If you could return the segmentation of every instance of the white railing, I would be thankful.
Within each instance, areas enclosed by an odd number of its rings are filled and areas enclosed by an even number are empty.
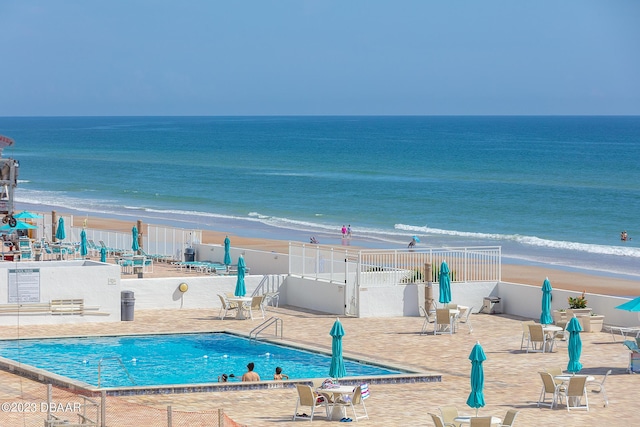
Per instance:
[[[431,265],[432,282],[438,282],[441,263],[445,260],[449,266],[451,282],[493,281],[497,282],[501,280],[501,247],[432,248],[417,250],[402,249],[398,250],[357,250],[341,248],[323,247],[316,245],[291,242],[289,246],[289,271],[292,275],[343,284],[348,282],[349,275],[355,275],[357,284],[382,286],[406,283],[426,283],[430,279],[426,277],[427,265]]]
[[[165,227],[149,225],[144,225],[142,236],[142,247],[145,252],[151,255],[161,255],[174,260],[184,260],[184,249],[202,241],[202,232],[199,230],[192,230],[169,227]],[[87,239],[92,240],[99,246],[102,240],[107,248],[111,248],[117,252],[132,252],[132,232],[127,232],[111,231],[107,230],[87,228],[85,230],[87,235]],[[80,234],[83,227],[70,227],[67,234],[65,241],[77,243],[80,242]]]

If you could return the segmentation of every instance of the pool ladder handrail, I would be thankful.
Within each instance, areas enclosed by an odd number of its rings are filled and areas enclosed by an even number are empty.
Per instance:
[[[105,357],[101,358],[98,364],[98,388],[100,388],[101,382],[101,370],[102,362],[105,360],[117,360],[124,370],[127,376],[133,385],[136,385],[135,381],[130,374],[127,369],[120,357],[116,356],[112,356],[108,357]]]
[[[271,317],[259,325],[251,331],[249,336],[250,340],[258,340],[258,335],[271,325],[275,325],[275,335],[278,336],[278,334],[282,340],[283,336],[283,322],[281,318],[277,317]]]

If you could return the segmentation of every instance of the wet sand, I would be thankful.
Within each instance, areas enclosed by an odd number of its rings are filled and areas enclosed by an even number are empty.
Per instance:
[[[567,271],[551,267],[544,267],[508,264],[502,263],[502,281],[540,286],[547,276],[555,289],[561,289],[614,296],[631,297],[640,296],[640,281],[631,280]],[[219,231],[203,230],[203,243],[216,244],[223,244],[224,238],[228,235],[234,247],[272,251],[279,253],[288,253],[289,242],[284,240],[277,240],[243,237]],[[88,218],[88,227],[115,231],[130,232],[132,225],[130,221],[92,217]],[[82,226],[85,217],[75,216],[74,221],[74,226]],[[354,240],[351,248],[357,249],[357,240]]]

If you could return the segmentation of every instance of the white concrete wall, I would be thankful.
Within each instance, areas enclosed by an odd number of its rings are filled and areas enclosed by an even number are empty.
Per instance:
[[[239,248],[231,246],[230,253],[232,264],[237,264],[240,254],[244,257],[246,265],[249,269],[251,275],[282,274],[288,274],[289,262],[289,258],[288,254],[282,254],[264,251]],[[196,261],[207,261],[223,263],[224,257],[224,245],[200,244],[194,245]]]
[[[541,306],[542,294],[541,287],[535,286],[501,282],[499,286],[499,294],[506,303],[506,313],[539,320],[541,313]],[[624,298],[586,293],[585,296],[593,313],[605,315],[604,323],[609,325],[626,326],[636,326],[640,324],[639,314],[616,309],[614,308],[630,299]],[[552,292],[552,310],[564,309],[568,308],[568,297],[578,297],[580,292],[555,289]]]
[[[285,281],[281,288],[280,299],[280,305],[288,305],[332,314],[341,315],[345,314],[345,286],[338,284],[289,276]]]
[[[0,325],[14,325],[19,321],[20,325],[31,324],[49,324],[95,322],[109,322],[120,321],[120,267],[112,264],[105,264],[88,260],[79,260],[75,261],[64,261],[28,262],[12,263],[6,262],[0,263],[0,304],[8,304],[8,288],[9,270],[18,268],[23,269],[40,269],[40,303],[47,303],[54,299],[84,299],[85,306],[99,307],[99,311],[110,315],[92,315],[89,310],[84,316],[76,315],[56,315],[37,313],[21,313],[19,319],[16,314],[0,314]]]
[[[213,308],[216,314],[221,305],[220,298],[216,295],[234,292],[237,278],[233,276],[198,276],[200,277],[122,279],[122,290],[134,291],[135,305],[135,310],[148,309],[190,309]],[[247,275],[245,279],[246,295],[250,296],[262,280],[262,276]],[[185,283],[189,286],[187,291],[183,293],[178,288],[181,283]]]

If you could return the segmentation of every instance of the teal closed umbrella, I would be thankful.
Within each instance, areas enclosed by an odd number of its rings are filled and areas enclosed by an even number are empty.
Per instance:
[[[138,233],[138,230],[136,226],[134,225],[132,228],[132,249],[136,254],[139,250]]]
[[[230,240],[227,235],[224,240],[224,265],[228,265],[227,266],[231,264],[230,249]]]
[[[67,237],[66,236],[64,225],[64,221],[63,217],[60,217],[58,221],[58,225],[57,227],[55,236],[57,240],[63,240]]]
[[[541,306],[542,310],[540,320],[540,324],[547,325],[553,323],[553,319],[551,313],[551,299],[552,287],[547,277],[543,282],[542,291],[542,301]]]
[[[439,279],[439,302],[443,304],[447,304],[451,302],[451,292],[450,285],[449,268],[447,262],[443,261],[440,268]]]
[[[244,259],[241,255],[238,260],[238,270],[237,277],[236,286],[234,294],[237,297],[244,297],[246,293],[245,280],[244,281],[245,273],[245,269],[246,267]]]
[[[471,391],[466,402],[468,406],[476,409],[476,417],[478,413],[478,408],[486,406],[483,392],[484,384],[484,378],[483,363],[486,359],[486,356],[481,345],[477,342],[474,346],[469,356],[472,366],[470,379]]]
[[[580,361],[582,346],[580,335],[582,328],[576,316],[573,316],[567,325],[566,329],[569,333],[568,349],[569,361],[567,367],[567,371],[575,374],[581,370],[583,366]]]
[[[80,240],[81,238],[80,245],[80,253],[82,257],[84,257],[88,255],[88,249],[86,231],[83,229],[80,234]]]
[[[332,354],[331,363],[329,371],[329,376],[332,378],[341,378],[346,376],[346,371],[343,358],[342,345],[342,337],[346,334],[339,319],[336,319],[330,332],[332,339]]]
[[[105,247],[102,247],[100,251],[100,261],[104,263],[106,263],[107,256],[107,252]]]

